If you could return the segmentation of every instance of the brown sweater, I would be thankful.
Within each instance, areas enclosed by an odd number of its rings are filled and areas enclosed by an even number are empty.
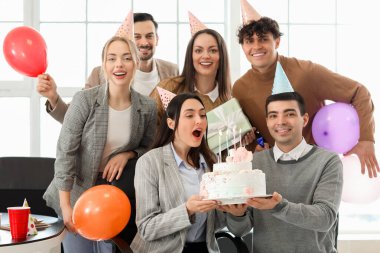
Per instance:
[[[157,86],[176,94],[182,94],[180,93],[190,92],[185,86],[180,83],[185,79],[181,76],[176,76],[178,77],[174,77],[162,80]],[[212,101],[208,95],[204,95],[196,91],[195,92],[201,99],[204,104],[206,111],[207,112],[222,104],[227,101],[222,101],[221,97],[219,96],[213,103]],[[155,100],[157,104],[158,118],[158,124],[161,122],[162,116],[164,112],[163,105],[161,101],[160,96],[157,90],[155,88],[150,96],[151,97]]]
[[[310,117],[309,123],[304,129],[303,135],[308,143],[314,143],[311,131],[312,122],[319,109],[325,105],[324,100],[330,100],[337,102],[351,103],[355,108],[359,116],[360,124],[360,141],[374,141],[374,132],[375,128],[373,115],[374,107],[369,91],[362,84],[333,72],[318,64],[293,58],[279,56],[279,60],[294,90],[298,92],[304,98],[306,106],[306,111]],[[258,129],[269,144],[273,146],[274,142],[266,126],[265,107],[266,98],[271,94],[274,80],[276,65],[276,61],[266,73],[260,73],[253,68],[236,81],[232,91],[233,97],[237,98],[244,112],[249,119],[252,125]]]

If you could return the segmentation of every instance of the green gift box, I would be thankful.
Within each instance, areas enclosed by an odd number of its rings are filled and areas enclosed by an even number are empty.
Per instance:
[[[219,151],[219,141],[220,143],[220,150],[223,150],[227,148],[227,142],[229,147],[230,146],[236,143],[239,143],[241,137],[252,129],[252,127],[248,119],[243,112],[238,102],[234,97],[232,99],[208,112],[207,114],[208,126],[207,140],[210,148],[216,155]],[[235,138],[233,137],[235,132]]]

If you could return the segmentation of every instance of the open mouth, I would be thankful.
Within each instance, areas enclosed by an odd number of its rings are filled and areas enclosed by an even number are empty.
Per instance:
[[[200,137],[202,132],[199,130],[195,130],[192,132],[193,136],[198,137],[196,138]]]
[[[113,73],[115,76],[125,76],[126,74],[126,72],[117,72]]]

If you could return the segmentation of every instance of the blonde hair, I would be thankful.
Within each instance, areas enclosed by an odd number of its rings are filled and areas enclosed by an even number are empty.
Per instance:
[[[140,60],[137,53],[137,48],[134,42],[124,37],[114,36],[108,40],[105,44],[102,51],[102,70],[105,77],[107,78],[107,73],[106,75],[105,67],[107,52],[111,44],[116,41],[120,41],[126,43],[129,47],[131,53],[132,59],[134,66],[134,70],[133,77],[137,68],[138,69],[139,68]]]

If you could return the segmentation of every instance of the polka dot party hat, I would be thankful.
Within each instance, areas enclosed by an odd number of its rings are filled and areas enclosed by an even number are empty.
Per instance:
[[[28,226],[28,230],[27,235],[37,235],[38,232],[37,231],[35,224],[34,219],[30,213],[29,212]],[[23,207],[29,207],[29,205],[25,197],[23,204]]]
[[[132,41],[134,40],[134,24],[133,13],[134,12],[130,11],[122,24],[119,28],[115,35],[116,36],[120,37],[124,37]]]
[[[191,31],[191,36],[192,36],[196,33],[201,30],[207,29],[207,27],[198,19],[189,11],[188,12],[189,20]]]
[[[172,99],[172,98],[176,96],[177,95],[165,89],[158,87],[156,87],[160,96],[164,109],[166,110],[167,107],[169,103]]]
[[[249,23],[252,21],[256,21],[260,19],[261,17],[261,15],[249,4],[247,0],[242,0],[240,1],[241,5],[242,21],[244,25],[248,24]]]

